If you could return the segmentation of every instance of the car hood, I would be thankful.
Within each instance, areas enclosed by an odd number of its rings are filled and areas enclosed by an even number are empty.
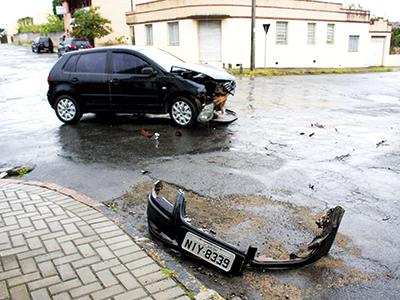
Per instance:
[[[177,67],[186,69],[204,74],[216,80],[222,80],[231,81],[235,79],[235,77],[226,71],[222,69],[217,68],[207,65],[202,64],[186,63],[182,63],[173,67]]]

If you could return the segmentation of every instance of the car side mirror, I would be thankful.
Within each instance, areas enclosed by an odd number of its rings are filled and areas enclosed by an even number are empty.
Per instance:
[[[143,69],[142,67],[141,73],[144,75],[152,76],[157,74],[157,71],[155,70],[151,67],[144,67]]]

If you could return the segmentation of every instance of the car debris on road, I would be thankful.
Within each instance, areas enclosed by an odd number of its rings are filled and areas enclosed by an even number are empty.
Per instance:
[[[257,251],[256,247],[250,246],[246,253],[204,231],[191,225],[190,220],[186,213],[186,202],[184,193],[181,189],[177,193],[175,205],[161,195],[163,186],[161,181],[157,181],[148,196],[147,218],[151,234],[166,245],[174,249],[203,260],[212,265],[228,273],[240,276],[245,268],[262,269],[290,269],[304,266],[315,262],[324,256],[327,255],[335,239],[340,224],[345,211],[341,206],[337,206],[328,210],[321,218],[316,221],[317,226],[321,229],[321,233],[315,237],[301,253],[291,253],[289,260],[279,260],[256,258]]]

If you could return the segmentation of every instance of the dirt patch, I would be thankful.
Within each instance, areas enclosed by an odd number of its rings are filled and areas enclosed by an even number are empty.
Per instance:
[[[303,207],[299,207],[267,197],[258,195],[229,195],[221,199],[215,199],[203,196],[190,191],[185,191],[185,196],[187,200],[187,212],[194,225],[202,228],[213,229],[218,237],[244,250],[250,245],[258,247],[258,256],[279,259],[288,259],[289,253],[296,252],[307,245],[318,232],[315,222],[321,215]],[[353,284],[369,281],[375,279],[373,275],[347,267],[340,257],[360,256],[361,252],[348,237],[339,233],[329,256],[306,268],[291,271],[271,272],[246,271],[242,277],[233,277],[219,272],[203,263],[180,257],[182,263],[192,270],[195,275],[212,288],[220,292],[224,297],[229,298],[234,294],[239,295],[244,299],[299,299],[313,297],[325,289],[338,288]],[[122,197],[113,201],[112,206],[127,211],[138,220],[138,225],[143,226],[147,233],[146,207],[148,194],[151,189],[153,182],[147,181],[136,186]],[[174,203],[178,187],[165,183],[161,194]]]

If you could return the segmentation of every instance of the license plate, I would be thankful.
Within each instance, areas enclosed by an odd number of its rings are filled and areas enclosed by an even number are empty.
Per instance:
[[[217,267],[227,272],[229,272],[235,259],[235,254],[228,251],[194,234],[187,232],[182,244],[181,248],[199,257]]]

